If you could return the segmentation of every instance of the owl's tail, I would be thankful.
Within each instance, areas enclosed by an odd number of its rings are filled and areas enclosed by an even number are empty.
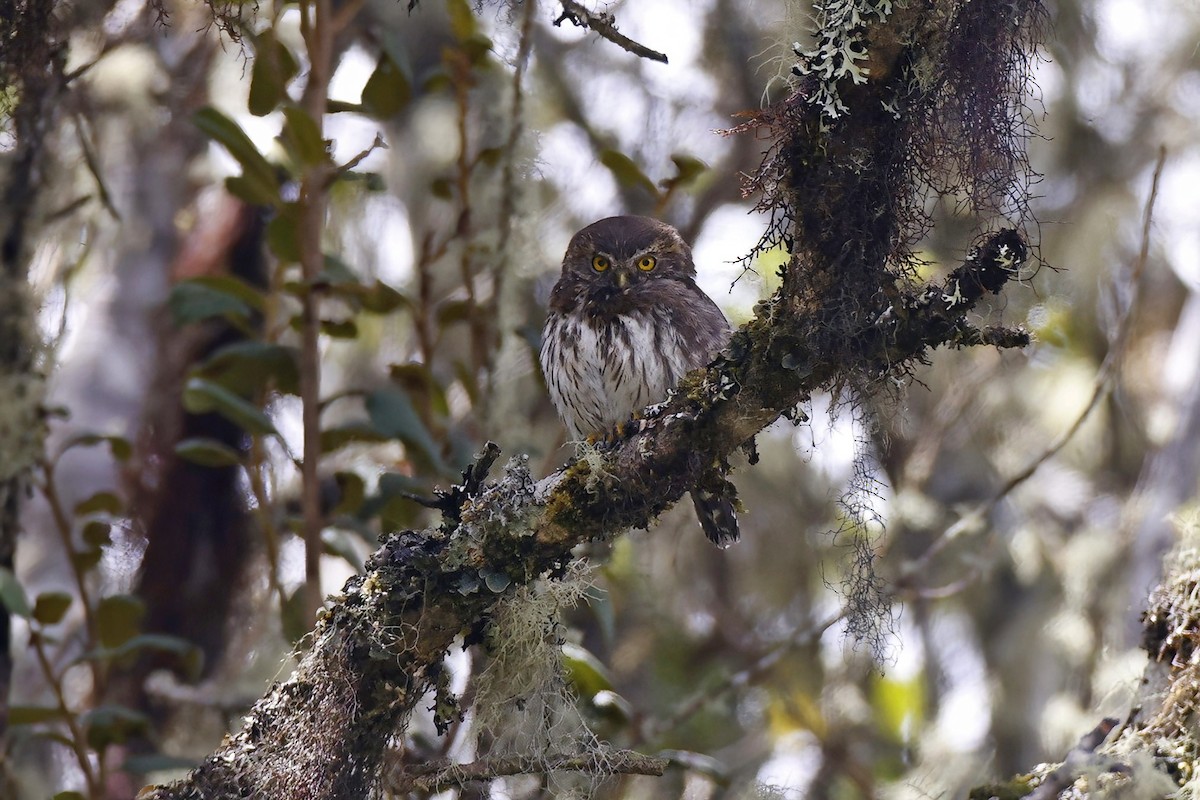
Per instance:
[[[698,519],[706,537],[719,548],[724,549],[739,541],[740,535],[735,509],[730,499],[704,489],[697,488],[692,491],[691,495]]]

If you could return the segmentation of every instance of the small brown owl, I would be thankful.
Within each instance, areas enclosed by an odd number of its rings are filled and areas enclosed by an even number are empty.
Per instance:
[[[645,406],[663,401],[685,373],[708,363],[729,339],[731,329],[720,308],[697,286],[691,250],[674,227],[657,220],[638,216],[618,216],[599,220],[576,233],[567,248],[561,276],[552,291],[542,338],[540,358],[550,396],[572,439],[605,433]],[[733,507],[729,499],[696,488],[691,494],[703,532],[718,547],[727,547],[740,537]]]

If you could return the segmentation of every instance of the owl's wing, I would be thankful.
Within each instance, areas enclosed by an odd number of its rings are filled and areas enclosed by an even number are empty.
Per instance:
[[[690,342],[693,359],[692,368],[706,365],[728,342],[732,333],[732,328],[724,314],[712,299],[699,288],[692,279],[683,282],[686,291],[681,292],[674,317],[674,323],[685,341]]]

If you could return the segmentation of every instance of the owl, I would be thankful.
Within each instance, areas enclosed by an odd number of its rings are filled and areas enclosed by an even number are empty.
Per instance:
[[[618,216],[600,220],[575,233],[567,249],[560,278],[552,290],[539,356],[550,396],[572,439],[604,434],[645,406],[663,401],[686,372],[706,365],[730,338],[730,325],[718,307],[697,285],[691,249],[675,228],[650,217]],[[719,547],[725,548],[740,537],[734,509],[728,498],[697,488],[690,493],[704,534]]]

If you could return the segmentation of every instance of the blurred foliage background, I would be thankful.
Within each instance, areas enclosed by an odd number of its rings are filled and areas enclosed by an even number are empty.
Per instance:
[[[50,438],[24,510],[15,568],[0,588],[16,624],[6,763],[22,796],[124,797],[205,755],[271,680],[287,673],[291,648],[311,626],[301,522],[301,305],[319,296],[322,591],[334,592],[372,550],[379,532],[426,525],[432,513],[413,500],[450,483],[487,438],[546,473],[574,453],[546,397],[535,358],[544,305],[571,232],[603,215],[643,212],[671,221],[694,243],[701,284],[735,322],[747,319],[786,256],[769,252],[744,263],[765,225],[740,187],[764,148],[752,133],[725,135],[746,113],[787,95],[792,41],[803,40],[807,5],[780,0],[659,0],[608,5],[623,33],[669,56],[668,64],[641,59],[572,25],[557,2],[373,1],[335,3],[339,21],[323,131],[299,110],[309,55],[296,5],[83,0],[53,9],[68,74],[37,195],[39,222],[29,267],[49,380]],[[1038,339],[1026,352],[944,351],[886,401],[816,397],[803,424],[782,421],[758,437],[761,461],[734,474],[746,507],[741,544],[723,553],[706,545],[688,512],[594,549],[585,600],[566,615],[564,659],[592,729],[617,745],[679,752],[667,777],[610,779],[601,795],[712,798],[765,783],[786,797],[944,796],[1062,755],[1105,714],[1122,714],[1142,670],[1138,615],[1197,493],[1200,362],[1200,10],[1187,0],[1055,0],[1034,72],[1040,92],[1029,100],[1041,268],[988,309],[989,319],[1028,326]],[[869,537],[894,605],[880,611],[881,635],[862,641],[837,620],[855,551],[847,537]],[[315,165],[335,169],[316,280],[299,267],[306,229],[297,188]],[[971,243],[950,198],[920,252],[930,278],[956,266]],[[470,717],[444,736],[409,729],[396,757],[471,756]],[[1004,488],[1083,415],[1109,357],[1105,392],[1073,438],[1010,491]],[[1145,267],[1135,270],[1158,148],[1167,153]],[[12,115],[23,99],[9,90],[0,101],[0,165],[19,149]],[[449,667],[466,697],[484,653],[473,647]],[[505,779],[489,792],[516,797],[556,791],[532,779]],[[846,524],[846,506],[865,508],[886,524]]]

